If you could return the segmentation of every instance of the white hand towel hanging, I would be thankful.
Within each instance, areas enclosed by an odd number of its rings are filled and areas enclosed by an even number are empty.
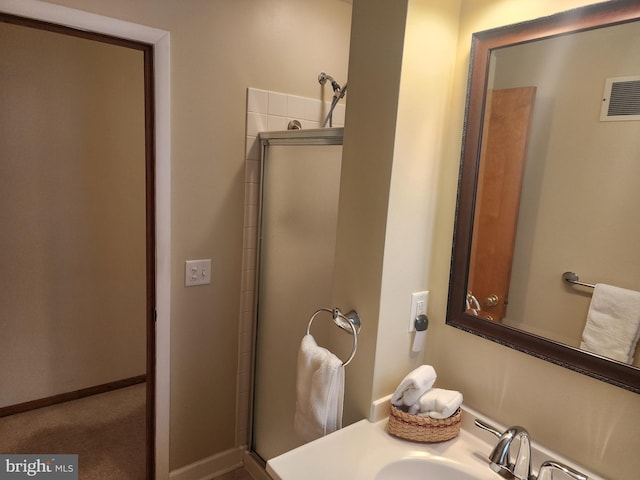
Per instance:
[[[307,442],[316,439],[341,428],[342,424],[344,393],[344,368],[340,359],[323,347],[318,346],[312,335],[308,334],[303,337],[298,354],[296,389],[297,393],[294,426],[301,439]]]
[[[596,284],[594,290],[583,333],[580,348],[591,352],[629,364],[633,363],[633,356],[640,334],[640,292],[630,290],[604,284]]]

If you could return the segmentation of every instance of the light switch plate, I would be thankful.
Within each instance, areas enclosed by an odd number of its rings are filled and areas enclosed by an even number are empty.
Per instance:
[[[411,300],[411,310],[409,322],[409,327],[408,331],[411,332],[415,331],[415,324],[414,326],[415,319],[418,315],[425,314],[426,316],[427,308],[429,291],[423,291],[419,292],[412,293]]]
[[[211,259],[203,259],[199,260],[187,260],[185,263],[185,287],[194,286],[207,284],[211,284]]]

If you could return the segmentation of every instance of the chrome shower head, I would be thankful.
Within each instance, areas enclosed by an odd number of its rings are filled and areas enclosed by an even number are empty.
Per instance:
[[[342,89],[338,83],[329,75],[323,72],[321,72],[318,76],[318,80],[321,85],[325,85],[328,79],[328,81],[330,81],[332,88],[334,92],[334,95],[339,95],[342,90]]]
[[[345,96],[347,90],[347,86],[346,82],[342,88],[329,74],[322,72],[318,75],[318,80],[320,84],[324,86],[328,80],[329,82],[330,80],[333,91],[333,98],[327,115],[322,125],[324,128],[327,124],[331,127],[333,126],[332,123],[333,113],[334,109],[340,100]]]

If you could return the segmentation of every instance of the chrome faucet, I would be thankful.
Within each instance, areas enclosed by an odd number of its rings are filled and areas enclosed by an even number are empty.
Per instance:
[[[490,464],[491,469],[502,477],[507,479],[530,480],[531,476],[531,452],[529,434],[525,428],[518,426],[509,427],[506,431],[501,433],[493,427],[477,419],[476,418],[475,424],[482,429],[488,431],[498,437],[498,442],[489,456]],[[513,460],[510,458],[513,456],[511,450],[514,440],[517,440],[518,450]]]
[[[588,480],[587,476],[568,466],[555,461],[545,461],[541,466],[537,477],[531,474],[531,447],[529,435],[525,428],[518,426],[513,426],[502,432],[477,418],[474,423],[480,428],[489,432],[498,437],[498,442],[489,456],[490,468],[505,479],[530,480],[553,480],[553,472],[558,469],[575,480]],[[518,450],[514,456],[511,451],[514,440],[517,440]]]
[[[582,473],[568,466],[558,462],[552,461],[546,461],[541,465],[537,480],[553,480],[553,473],[555,470],[559,470],[576,480],[588,480],[588,477]]]

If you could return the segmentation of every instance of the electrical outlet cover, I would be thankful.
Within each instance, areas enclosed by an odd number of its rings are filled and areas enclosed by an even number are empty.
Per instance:
[[[194,286],[207,284],[211,284],[211,259],[204,259],[200,260],[187,260],[185,263],[185,287]]]
[[[415,332],[415,327],[414,322],[416,317],[420,314],[426,314],[428,302],[428,291],[423,291],[419,292],[412,293],[411,298],[411,309],[409,323],[409,332]]]

